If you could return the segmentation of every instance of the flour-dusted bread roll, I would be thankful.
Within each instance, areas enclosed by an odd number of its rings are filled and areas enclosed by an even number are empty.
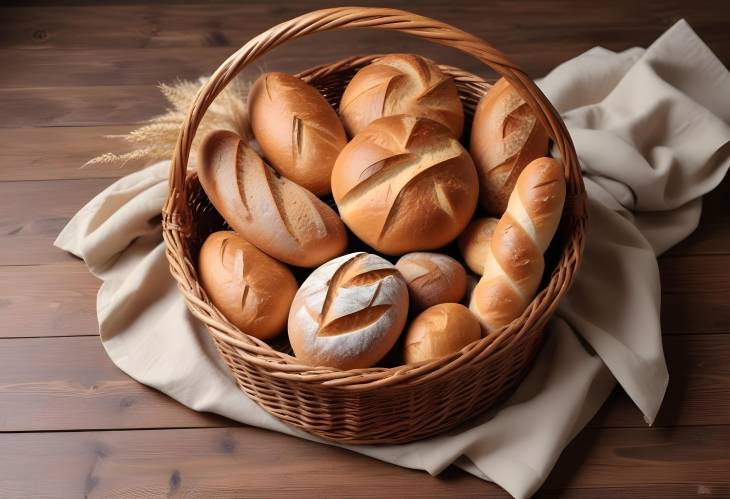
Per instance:
[[[304,282],[294,298],[288,319],[288,332],[291,345],[296,357],[306,364],[313,366],[324,366],[342,369],[364,368],[373,366],[393,347],[405,324],[408,312],[408,291],[404,280],[394,266],[381,257],[366,253],[352,253],[335,259],[316,269]]]
[[[539,158],[528,165],[519,176],[506,211],[496,226],[484,266],[484,272],[472,295],[470,307],[488,333],[492,332],[508,324],[524,311],[535,295],[544,271],[544,261],[543,254],[551,242],[561,218],[566,193],[565,180],[561,165],[552,158]]]
[[[337,160],[332,176],[332,190],[342,218],[351,230],[366,243],[380,252],[393,255],[412,251],[436,249],[452,241],[468,223],[476,207],[478,190],[476,170],[470,157],[458,141],[451,136],[446,128],[433,120],[405,115],[397,115],[379,119],[357,135],[343,150]]]
[[[201,248],[198,260],[198,272],[200,281],[211,301],[230,322],[249,335],[266,340],[284,331],[290,306],[297,290],[297,283],[289,268],[265,254],[236,233],[229,231],[220,231],[212,234],[207,238]]]
[[[475,273],[479,275],[483,273],[484,262],[488,252],[491,239],[495,228],[499,220],[496,218],[486,217],[488,218],[478,218],[471,221],[467,227],[457,239],[458,245],[463,257],[468,267]]]
[[[435,63],[420,56],[409,54],[393,54],[382,58],[359,70],[349,83],[343,94],[340,105],[340,115],[349,135],[354,136],[378,118],[399,114],[407,114],[429,118],[444,124],[450,131],[452,136],[458,139],[462,133],[464,121],[463,107],[458,95],[458,90],[452,78],[444,75]]]
[[[212,133],[201,144],[199,157],[198,174],[201,184],[212,203],[233,229],[265,253],[283,262],[302,267],[314,267],[342,253],[346,246],[347,240],[346,232],[341,220],[332,209],[303,187],[279,175],[233,132],[220,130]]]
[[[470,311],[463,305],[456,303],[443,303],[428,308],[416,317],[411,324],[406,335],[404,345],[404,362],[408,364],[437,359],[460,350],[481,337],[481,329],[478,321]]]
[[[249,117],[253,133],[267,161],[284,176],[318,195],[329,194],[331,171],[338,154],[347,142],[345,131],[335,111],[317,90],[300,79],[284,73],[273,72],[262,74],[250,89],[248,100]]]
[[[444,254],[425,252],[413,252],[402,256],[396,263],[396,267],[403,276],[409,289],[411,310],[418,312],[439,303],[459,303],[465,294],[467,281],[466,273],[462,265],[454,259]]]
[[[547,154],[549,139],[547,132],[529,106],[503,77],[485,94],[477,106],[472,125],[470,151],[478,170],[480,187],[480,205],[491,214],[499,217],[506,209],[509,197],[521,172],[528,163]]]

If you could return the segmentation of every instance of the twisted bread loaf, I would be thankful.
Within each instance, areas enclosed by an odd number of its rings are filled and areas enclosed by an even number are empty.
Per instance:
[[[477,203],[478,185],[476,171],[470,156],[445,127],[433,120],[406,115],[398,115],[378,119],[356,136],[340,153],[332,173],[332,190],[342,218],[351,230],[367,244],[383,253],[394,254],[439,248],[453,240],[469,222]]]
[[[346,245],[346,233],[341,220],[333,210],[306,189],[279,175],[234,133],[222,130],[211,133],[202,143],[199,158],[198,175],[201,183],[211,202],[232,228],[265,253],[283,262],[304,267],[314,267],[342,253]]]
[[[305,280],[295,297],[289,314],[288,329],[291,346],[297,358],[310,365],[349,369],[370,367],[376,363],[393,347],[405,324],[408,312],[408,292],[404,279],[392,264],[377,255],[365,253],[352,253],[332,260],[318,268]]]
[[[330,194],[330,172],[338,155],[347,141],[344,129],[335,111],[318,91],[298,78],[284,73],[264,73],[254,84],[249,91],[248,104],[251,127],[265,157],[274,168],[289,179],[318,195]]]
[[[340,115],[349,135],[354,136],[376,119],[397,114],[409,114],[432,119],[443,124],[450,130],[453,137],[459,138],[463,130],[464,118],[463,109],[454,80],[444,75],[435,63],[420,56],[409,54],[393,54],[382,58],[358,71],[348,85],[343,94],[340,105]]]
[[[547,249],[560,221],[565,198],[565,178],[560,164],[552,158],[539,158],[528,165],[519,176],[505,212],[495,228],[484,265],[484,272],[472,295],[470,307],[488,333],[508,324],[525,310],[536,293],[544,271],[543,253]]]

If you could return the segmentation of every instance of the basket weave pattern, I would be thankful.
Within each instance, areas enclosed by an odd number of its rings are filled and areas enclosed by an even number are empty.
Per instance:
[[[351,444],[407,442],[440,433],[489,408],[524,376],[542,340],[542,330],[571,283],[580,261],[585,227],[585,193],[576,153],[561,118],[534,83],[502,54],[474,36],[440,22],[398,10],[353,7],[320,10],[287,21],[255,37],[225,61],[199,93],[182,128],[170,170],[170,191],[163,212],[163,230],[170,268],[193,315],[205,323],[219,351],[242,390],[267,411],[286,422],[323,438]],[[270,345],[237,329],[210,303],[198,281],[194,264],[201,243],[210,232],[224,228],[224,221],[211,206],[194,175],[186,171],[190,148],[197,126],[212,100],[246,65],[279,44],[313,33],[355,27],[364,27],[397,30],[457,48],[479,59],[510,81],[536,113],[549,132],[564,163],[567,185],[566,207],[558,237],[563,250],[548,282],[521,317],[505,328],[446,357],[421,364],[345,371],[301,365],[291,354],[285,337]],[[356,70],[379,57],[373,54],[315,67],[298,75],[320,90],[330,103],[336,107],[345,87]],[[463,102],[468,132],[475,107],[489,85],[479,77],[459,69],[442,65],[440,69],[454,78]]]

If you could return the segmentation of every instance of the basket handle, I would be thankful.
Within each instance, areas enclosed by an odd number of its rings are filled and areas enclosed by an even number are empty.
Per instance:
[[[209,106],[225,86],[246,66],[262,55],[285,42],[314,33],[353,28],[374,28],[392,30],[410,34],[459,50],[472,56],[487,65],[508,80],[533,110],[555,143],[564,164],[568,194],[576,204],[572,207],[579,220],[585,216],[585,193],[579,165],[571,138],[559,114],[541,91],[523,71],[503,54],[483,40],[453,26],[402,10],[385,8],[355,7],[340,7],[313,11],[277,25],[253,38],[226,60],[199,91],[181,128],[173,155],[169,175],[169,192],[163,211],[163,225],[167,228],[185,232],[190,222],[190,210],[187,203],[186,182],[187,166],[192,142],[201,120]]]

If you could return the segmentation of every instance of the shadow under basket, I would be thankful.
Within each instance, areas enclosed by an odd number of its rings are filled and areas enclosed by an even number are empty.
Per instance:
[[[478,38],[440,22],[398,10],[350,7],[319,10],[285,22],[254,38],[224,62],[199,93],[182,129],[170,170],[170,190],[163,214],[163,226],[170,268],[191,312],[204,323],[240,388],[261,407],[284,422],[324,439],[350,444],[405,443],[441,433],[490,408],[508,393],[528,370],[542,341],[545,325],[572,282],[581,258],[586,219],[584,186],[574,148],[560,116],[532,81],[502,54]],[[200,246],[210,232],[226,228],[224,221],[209,202],[194,173],[188,174],[187,163],[195,130],[212,100],[246,65],[279,44],[314,32],[360,27],[399,30],[468,52],[508,79],[538,115],[542,124],[548,129],[565,168],[567,197],[560,229],[552,245],[556,256],[549,279],[524,313],[510,325],[446,357],[425,363],[344,371],[302,365],[291,354],[286,334],[268,344],[237,329],[210,303],[198,281],[195,264]],[[373,55],[352,58],[306,70],[298,75],[320,90],[336,109],[344,89],[356,71],[379,57]],[[475,107],[489,86],[481,77],[443,64],[440,69],[454,78],[464,105],[467,136]]]

